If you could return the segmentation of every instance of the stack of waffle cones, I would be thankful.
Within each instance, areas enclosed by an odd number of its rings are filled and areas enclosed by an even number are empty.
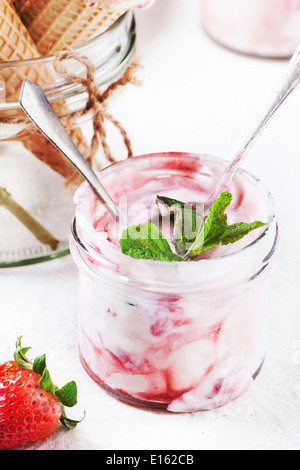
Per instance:
[[[9,0],[1,0],[0,5],[0,61],[4,62],[19,61],[25,59],[32,59],[39,55],[35,45],[29,33],[16,13]],[[46,68],[37,69],[36,67],[25,66],[17,68],[9,66],[6,68],[1,67],[1,72],[0,79],[5,83],[6,99],[7,103],[17,101],[22,81],[26,78],[34,82],[39,80],[44,84],[48,84],[51,78]]]
[[[85,0],[13,0],[17,11],[31,36],[38,50],[41,55],[48,55],[67,48],[76,46],[86,42],[103,32],[110,26],[123,14],[138,3],[136,0],[128,0],[120,3],[98,2],[97,6],[93,7]]]
[[[6,102],[14,102],[18,101],[21,85],[25,78],[43,86],[55,82],[47,64],[33,65],[27,65],[16,67],[11,64],[5,68],[1,62],[9,62],[35,58],[71,48],[88,41],[104,31],[131,7],[136,4],[137,0],[128,0],[119,4],[110,4],[102,1],[94,8],[87,4],[86,0],[0,0],[0,81],[5,84]],[[74,170],[70,163],[60,155],[58,151],[37,131],[25,129],[12,139],[21,141],[26,148],[42,161],[66,178],[72,176]],[[79,128],[71,127],[68,131],[75,143],[84,155],[89,151],[87,144]],[[65,103],[61,102],[54,105],[57,114],[67,114],[67,109]]]

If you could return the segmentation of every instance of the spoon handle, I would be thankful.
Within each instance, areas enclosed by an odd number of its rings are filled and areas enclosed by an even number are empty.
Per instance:
[[[22,108],[27,115],[36,126],[50,141],[74,166],[90,184],[96,195],[101,201],[112,216],[118,220],[119,216],[118,209],[100,182],[97,176],[91,167],[82,155],[71,138],[52,108],[44,93],[42,88],[38,85],[27,80],[25,80],[22,85],[20,96],[20,104]]]
[[[206,202],[205,205],[210,206],[219,194],[224,190],[229,188],[237,170],[249,150],[272,118],[281,106],[298,86],[300,82],[300,47],[299,45],[291,60],[285,77],[279,89],[277,90],[273,99],[255,128],[233,160],[229,164],[225,170],[221,179],[218,185]]]

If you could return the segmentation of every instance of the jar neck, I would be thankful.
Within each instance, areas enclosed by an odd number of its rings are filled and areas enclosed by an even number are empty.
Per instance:
[[[214,295],[218,292],[234,290],[250,282],[269,274],[273,268],[278,254],[279,232],[276,218],[272,215],[267,227],[255,241],[241,250],[222,257],[192,261],[170,263],[151,260],[139,260],[131,258],[121,253],[119,249],[106,240],[97,240],[97,244],[87,236],[83,235],[78,226],[76,218],[73,219],[71,234],[71,251],[80,270],[84,270],[88,275],[96,279],[101,279],[109,285],[122,286],[131,289],[160,294],[167,293],[171,294],[175,292],[179,295],[188,295],[199,294],[209,296]]]

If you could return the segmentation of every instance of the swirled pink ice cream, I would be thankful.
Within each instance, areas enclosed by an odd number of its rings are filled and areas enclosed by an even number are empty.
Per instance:
[[[268,219],[270,223],[267,230],[251,233],[234,248],[221,247],[197,261],[178,263],[131,259],[121,253],[115,223],[97,201],[87,185],[83,185],[76,194],[76,228],[71,248],[80,273],[80,289],[79,338],[82,361],[86,369],[95,380],[118,397],[133,404],[177,412],[185,412],[214,408],[226,404],[246,391],[261,368],[264,359],[267,329],[269,275],[276,247],[276,222],[271,218],[267,193],[254,178],[242,175],[237,178],[233,187],[234,203],[228,215],[233,222],[239,220]],[[125,162],[103,172],[101,178],[115,201],[120,201],[122,210],[127,212],[129,224],[148,220],[157,194],[168,196],[184,201],[200,200],[207,197],[220,172],[220,162],[186,155],[171,154],[167,157],[155,156]]]
[[[250,54],[273,57],[288,57],[292,55],[300,42],[300,0],[202,0],[202,22],[206,31],[216,40],[226,46],[236,50]]]

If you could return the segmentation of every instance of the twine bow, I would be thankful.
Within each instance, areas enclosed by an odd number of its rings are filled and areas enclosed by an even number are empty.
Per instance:
[[[109,85],[107,89],[101,92],[96,82],[95,75],[95,67],[88,57],[75,51],[68,51],[58,54],[54,60],[53,65],[57,73],[64,78],[71,84],[78,84],[84,87],[87,91],[88,97],[85,107],[81,109],[72,112],[68,110],[68,106],[60,106],[63,111],[59,116],[61,121],[68,131],[78,126],[77,120],[82,117],[90,113],[93,117],[93,134],[90,146],[86,147],[84,156],[91,166],[95,169],[101,169],[97,160],[97,153],[101,145],[105,155],[110,164],[114,163],[117,161],[112,154],[107,139],[105,124],[107,120],[114,125],[120,133],[123,139],[127,152],[127,158],[131,158],[133,154],[131,142],[124,127],[107,110],[108,100],[116,89],[129,83],[139,86],[140,82],[135,76],[135,72],[140,66],[138,60],[133,60],[119,79]],[[39,132],[26,116],[14,116],[0,117],[0,123],[7,124],[23,124],[25,129],[15,136],[6,140],[19,140],[39,158],[65,177],[68,184],[77,185],[80,181],[80,176],[78,172],[70,174],[69,170],[62,169],[61,166],[62,157],[58,158],[54,155],[48,158],[40,154],[39,150],[31,150],[31,143],[35,136]],[[86,72],[85,76],[80,76],[71,73],[67,70],[64,62],[71,59],[75,60],[84,65]]]
[[[98,150],[101,144],[108,162],[113,163],[116,161],[109,148],[105,127],[105,121],[110,121],[121,133],[128,154],[128,158],[132,157],[132,148],[130,140],[124,128],[107,110],[107,103],[108,99],[116,89],[129,83],[136,84],[141,83],[135,78],[134,73],[139,65],[137,61],[133,61],[127,68],[122,76],[101,93],[95,81],[95,68],[91,61],[85,56],[73,51],[58,54],[54,61],[54,67],[57,73],[63,77],[70,83],[82,85],[87,91],[88,97],[85,108],[70,113],[64,102],[58,102],[53,105],[63,124],[69,132],[75,135],[81,135],[77,127],[77,119],[89,113],[93,114],[93,127],[94,131],[90,146],[84,155],[93,168],[97,167],[96,159]],[[19,110],[12,116],[9,112],[4,115],[0,116],[0,124],[19,124],[23,126],[23,130],[16,135],[3,141],[19,141],[38,158],[66,179],[66,183],[74,187],[78,185],[81,179],[80,174],[73,171],[74,169],[63,165],[64,159],[48,141],[37,129],[26,116],[19,114]],[[49,246],[52,251],[57,249],[59,241],[28,212],[16,202],[6,188],[0,188],[0,204],[8,210],[26,226],[40,242]],[[86,69],[86,77],[84,78],[68,72],[64,64],[66,59],[73,59],[84,65]],[[47,145],[52,148],[52,152]]]
[[[90,155],[86,157],[90,164],[95,167],[96,166],[95,157],[101,144],[105,155],[109,163],[115,163],[116,161],[111,152],[107,140],[107,136],[105,128],[105,121],[111,122],[119,131],[123,139],[129,158],[133,156],[131,141],[122,125],[107,111],[107,101],[116,89],[129,83],[137,85],[141,83],[133,76],[136,70],[139,65],[137,61],[133,61],[127,68],[124,73],[118,80],[114,82],[102,93],[101,93],[95,80],[95,68],[93,63],[85,56],[79,53],[71,51],[59,54],[54,61],[54,67],[57,73],[67,80],[70,83],[78,84],[86,88],[88,96],[85,108],[81,110],[70,113],[61,117],[62,122],[77,119],[85,115],[90,112],[93,114],[93,128],[94,132],[91,143],[90,151]],[[66,59],[75,59],[86,67],[86,78],[68,72],[64,64]]]

